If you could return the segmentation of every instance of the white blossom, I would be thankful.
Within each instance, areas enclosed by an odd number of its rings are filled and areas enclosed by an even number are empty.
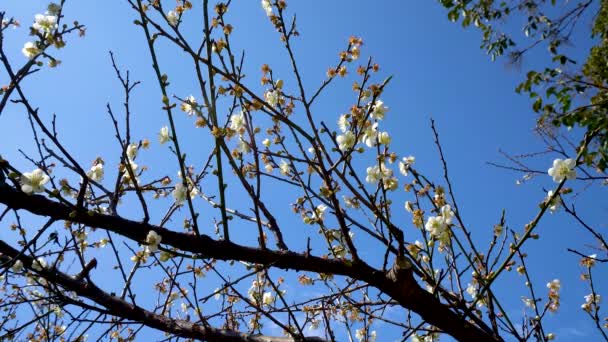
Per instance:
[[[360,342],[364,340],[365,336],[365,329],[363,328],[359,329],[357,329],[355,333],[355,338]]]
[[[38,193],[40,192],[44,192],[44,185],[50,180],[49,176],[44,173],[41,169],[36,169],[31,172],[27,173],[23,173],[20,178],[21,188],[22,191],[28,194]]]
[[[163,126],[160,130],[159,135],[159,140],[160,144],[163,144],[169,141],[170,140],[169,129],[167,126]]]
[[[376,166],[371,166],[366,169],[366,182],[371,183],[369,184],[374,184],[378,183],[381,178],[380,171],[379,173],[379,168]]]
[[[179,18],[176,12],[172,10],[167,13],[166,17],[169,24],[174,27],[177,26],[179,19]]]
[[[16,260],[12,266],[11,268],[12,272],[16,273],[20,273],[23,269],[23,262],[20,260]]]
[[[452,219],[455,215],[451,208],[451,207],[448,203],[441,208],[441,215],[444,220],[444,221],[446,224],[450,224],[452,223]]]
[[[389,108],[385,106],[383,102],[380,99],[376,100],[374,106],[373,104],[372,110],[370,114],[370,117],[374,119],[380,120],[384,119],[385,115]]]
[[[336,138],[336,142],[338,143],[340,151],[345,151],[351,148],[355,145],[356,139],[355,134],[351,131],[347,131],[342,135],[338,135]]]
[[[436,239],[440,241],[445,243],[449,237],[448,229],[448,225],[445,221],[443,217],[439,216],[435,216],[433,217],[429,217],[425,225],[425,229]]]
[[[242,112],[240,113],[231,115],[230,120],[230,128],[235,131],[240,133],[241,131],[245,126],[245,120],[244,113]]]
[[[378,123],[374,123],[373,125],[369,126],[363,130],[363,134],[361,136],[361,142],[365,144],[369,147],[373,147],[376,146],[377,142],[377,138],[378,134],[377,129]]]
[[[559,291],[561,287],[561,283],[559,279],[554,279],[546,285],[548,289],[552,291],[557,292]]]
[[[197,113],[197,103],[195,97],[191,95],[185,99],[185,101],[181,103],[180,109],[185,112],[189,115],[191,116]]]
[[[38,55],[41,51],[36,44],[37,43],[31,42],[26,42],[23,47],[22,52],[28,59],[32,59]]]
[[[319,221],[323,221],[323,220],[325,216],[325,211],[326,211],[328,207],[326,205],[322,204],[319,204],[314,210],[312,214],[312,218]]]
[[[48,266],[46,261],[43,257],[39,257],[33,261],[31,265],[32,269],[36,270],[37,271],[41,271],[46,268]]]
[[[350,123],[346,115],[341,115],[338,120],[338,126],[342,132],[346,132],[350,126]]]
[[[271,142],[270,139],[267,138],[263,140],[262,143],[266,148],[267,146],[267,148],[271,146]]]
[[[146,238],[146,242],[147,246],[146,247],[146,251],[149,253],[153,253],[157,251],[158,247],[162,240],[162,238],[159,234],[152,230],[150,230],[147,235]]]
[[[185,201],[187,194],[187,188],[181,183],[177,183],[172,193],[176,204],[179,205]]]
[[[356,198],[352,198],[347,196],[343,196],[343,199],[347,208],[358,208],[360,207],[360,203],[359,202]]]
[[[237,147],[238,151],[243,154],[248,154],[251,150],[250,146],[246,141],[241,138],[240,137],[238,143]]]
[[[526,306],[533,309],[536,307],[536,303],[533,299],[524,297],[522,297],[522,301],[524,302],[525,306]]]
[[[136,158],[138,150],[138,145],[134,143],[132,143],[128,145],[126,152],[128,159],[133,160]]]
[[[96,164],[91,167],[90,171],[87,172],[87,177],[94,181],[102,181],[104,176],[104,172],[103,163],[99,162],[96,163]]]
[[[413,212],[413,207],[411,202],[410,201],[406,201],[405,204],[405,210],[411,213]]]
[[[389,145],[391,141],[391,138],[388,132],[380,132],[378,136],[378,140],[379,144],[385,145]]]
[[[470,295],[473,300],[475,300],[477,297],[478,291],[477,286],[474,285],[469,283],[467,289],[466,287],[466,292]]]
[[[413,156],[407,156],[409,157],[404,157],[399,163],[399,169],[401,174],[405,176],[409,175],[408,174],[409,168],[413,165],[415,161],[415,157]]]
[[[591,294],[584,296],[585,302],[581,306],[582,309],[588,312],[590,312],[593,306],[597,306],[599,305],[601,301],[601,297],[599,294],[595,294],[591,293]]]
[[[546,201],[547,201],[549,206],[548,207],[548,208],[552,214],[553,213],[558,210],[562,203],[561,197],[557,194],[550,202],[551,197],[554,195],[554,191],[550,190],[547,192],[547,196],[545,200]]]
[[[383,179],[383,186],[385,190],[393,191],[397,189],[398,187],[398,179],[395,177],[389,177],[391,178]]]
[[[285,175],[289,174],[290,170],[290,166],[289,165],[286,161],[282,160],[279,166],[279,167],[281,174]]]
[[[552,177],[554,182],[560,183],[565,179],[576,179],[576,172],[574,169],[577,163],[573,159],[569,158],[564,160],[560,159],[555,159],[552,167],[548,169],[548,174]]]
[[[375,165],[367,168],[366,173],[367,171],[366,182],[373,184],[378,183],[380,179],[385,180],[389,179],[393,174],[392,170],[388,168],[383,164],[379,165]]]
[[[45,36],[51,34],[53,30],[57,28],[57,17],[53,15],[48,15],[36,14],[34,24],[33,23],[32,28],[41,34]]]
[[[264,94],[265,100],[270,106],[274,108],[275,107],[279,104],[280,100],[280,94],[279,90],[269,90]]]
[[[268,292],[264,292],[262,298],[262,303],[265,305],[270,305],[274,302],[275,298],[272,294],[273,293]]]
[[[273,9],[270,0],[262,0],[261,3],[262,7],[266,13],[267,16],[270,17],[273,15]]]

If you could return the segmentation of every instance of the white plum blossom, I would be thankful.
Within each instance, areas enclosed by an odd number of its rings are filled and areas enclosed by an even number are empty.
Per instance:
[[[569,158],[564,160],[560,159],[554,159],[552,167],[548,169],[548,174],[552,177],[554,182],[560,183],[565,179],[571,180],[576,178],[576,170],[574,170],[576,163],[573,159]]]
[[[231,115],[230,120],[230,128],[235,131],[240,133],[241,131],[245,126],[245,120],[244,113],[242,112],[240,113]]]
[[[401,174],[405,176],[409,175],[408,174],[409,168],[413,165],[415,161],[415,157],[413,156],[407,156],[409,157],[404,157],[399,163],[399,169]]]
[[[342,132],[346,132],[350,126],[350,123],[346,115],[341,115],[338,120],[338,126]]]
[[[274,167],[270,164],[266,164],[265,167],[266,172],[268,173],[272,173],[272,172],[274,169]]]
[[[246,141],[241,138],[239,138],[239,143],[238,141],[237,149],[240,153],[244,154],[248,154],[251,150],[250,146]]]
[[[466,287],[466,292],[470,295],[473,300],[474,300],[477,298],[478,290],[476,285],[472,284],[469,283],[467,289]]]
[[[262,143],[265,147],[269,148],[271,146],[271,142],[270,139],[267,138],[263,140]]]
[[[554,279],[546,285],[549,290],[557,292],[559,291],[561,287],[561,283],[559,279]]]
[[[156,232],[152,230],[150,230],[147,235],[145,241],[147,245],[146,248],[146,252],[151,253],[153,253],[157,251],[160,244],[162,240],[162,237]]]
[[[36,270],[37,271],[41,271],[46,268],[47,268],[48,265],[46,261],[43,257],[39,257],[33,261],[31,265],[32,269]]]
[[[343,199],[347,208],[359,208],[360,206],[359,200],[358,199],[345,196],[343,196]]]
[[[393,191],[397,189],[398,187],[398,181],[396,177],[389,177],[391,178],[384,179],[383,182],[383,188],[386,190]]]
[[[405,210],[408,212],[413,213],[413,207],[411,202],[410,201],[406,201],[404,207],[405,205]]]
[[[270,106],[274,108],[275,107],[279,104],[281,96],[280,95],[280,91],[278,90],[269,90],[264,94],[265,100]]]
[[[23,269],[24,268],[23,263],[21,260],[16,260],[12,266],[11,268],[12,272],[16,273],[20,273]]]
[[[435,238],[440,241],[444,241],[448,231],[448,226],[443,217],[439,216],[434,216],[428,218],[424,228]]]
[[[393,174],[392,170],[388,168],[383,164],[379,165],[369,166],[366,171],[367,173],[366,182],[373,184],[378,183],[380,179],[385,180],[389,179]]]
[[[262,298],[262,303],[265,305],[270,305],[275,302],[275,297],[269,292],[264,292]]]
[[[285,175],[289,174],[290,170],[290,166],[289,165],[286,161],[282,160],[279,166],[279,167],[281,174]]]
[[[194,199],[200,193],[199,189],[195,186],[193,186],[189,193],[190,199]]]
[[[446,204],[440,210],[440,216],[429,217],[425,225],[425,229],[436,239],[445,244],[449,241],[449,230],[448,228],[451,223],[454,216],[455,215],[450,206]]]
[[[378,134],[377,129],[378,123],[374,123],[373,125],[366,127],[363,131],[363,133],[360,138],[362,143],[366,144],[369,148],[376,146],[377,142],[377,138]]]
[[[159,133],[159,140],[160,144],[163,144],[169,141],[170,139],[169,128],[166,126],[162,126]]]
[[[52,33],[53,30],[57,28],[57,17],[53,15],[48,15],[36,14],[34,23],[32,26],[33,29],[37,31],[37,32],[46,36]]]
[[[325,211],[326,211],[328,207],[322,203],[315,208],[313,213],[312,214],[312,218],[318,221],[323,221],[325,216]]]
[[[522,297],[522,301],[524,302],[525,306],[526,306],[533,309],[536,307],[536,303],[533,299],[524,297]]]
[[[584,296],[586,302],[582,304],[581,307],[584,311],[590,312],[593,306],[597,306],[596,307],[600,304],[601,300],[601,296],[598,294],[592,294],[594,293]]]
[[[187,188],[181,183],[177,183],[172,193],[175,200],[175,203],[178,205],[182,204],[186,199],[187,193]]]
[[[26,42],[23,47],[22,52],[24,56],[31,60],[32,59],[38,55],[41,51],[36,44],[37,43],[31,42]]]
[[[357,329],[355,333],[355,338],[360,342],[365,338],[365,329],[363,328],[359,329]]]
[[[191,116],[197,113],[197,104],[196,100],[193,95],[189,95],[182,103],[180,107],[181,110],[185,112],[190,116]]]
[[[378,140],[379,144],[384,145],[389,145],[391,141],[391,138],[388,132],[380,132],[378,136]]]
[[[27,173],[23,173],[20,178],[21,189],[24,193],[31,194],[35,193],[44,192],[44,185],[50,180],[49,176],[44,173],[41,169],[36,169],[31,172]]]
[[[365,327],[360,329],[357,329],[355,333],[355,336],[359,342],[364,341],[372,342],[376,341],[377,335],[376,331],[375,330],[370,332],[369,334],[369,338],[366,339]]]
[[[548,201],[548,209],[549,209],[551,213],[553,213],[558,210],[562,203],[561,197],[557,194],[553,200],[550,200],[553,195],[554,195],[554,191],[550,190],[547,192],[547,196],[545,200],[547,203]]]
[[[339,135],[336,137],[336,141],[338,144],[339,148],[341,151],[345,151],[351,148],[355,145],[356,139],[355,134],[351,131],[346,131],[343,135]]]
[[[452,223],[452,219],[455,215],[451,208],[451,207],[448,203],[441,208],[441,216],[443,217],[444,221],[446,224],[450,224]]]
[[[272,6],[270,0],[262,0],[261,3],[262,7],[266,13],[267,16],[270,17],[273,15],[273,11]]]
[[[380,120],[384,119],[385,115],[389,108],[385,106],[383,102],[380,99],[376,100],[374,106],[373,104],[372,110],[370,114],[370,117],[374,119]]]
[[[104,176],[104,172],[103,163],[99,162],[96,163],[96,164],[92,166],[90,170],[87,173],[87,177],[94,181],[98,181],[96,182],[102,181]]]
[[[178,22],[179,22],[179,18],[176,12],[172,10],[167,13],[166,17],[169,24],[174,27],[177,26]]]
[[[130,159],[132,162],[136,158],[138,150],[138,145],[134,143],[132,143],[128,145],[126,152],[128,159]]]

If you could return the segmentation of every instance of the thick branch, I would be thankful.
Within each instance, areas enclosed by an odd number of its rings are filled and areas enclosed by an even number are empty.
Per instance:
[[[75,292],[81,297],[87,298],[104,307],[113,315],[134,321],[140,322],[145,325],[180,337],[198,339],[196,340],[248,342],[283,341],[292,341],[292,338],[275,337],[260,335],[252,335],[229,330],[219,329],[179,319],[174,319],[148,311],[138,306],[131,304],[120,298],[104,291],[92,283],[84,281],[78,277],[72,277],[55,269],[44,269],[38,273],[50,283],[64,288],[69,291]],[[30,269],[34,259],[28,256],[19,256],[19,251],[0,240],[0,253],[11,258],[18,257]],[[305,337],[302,341],[323,341],[323,339],[316,337]]]
[[[38,195],[28,195],[4,185],[0,190],[0,202],[13,209],[23,209],[37,215],[52,217],[57,220],[64,220],[81,223],[87,226],[106,229],[133,240],[143,242],[151,229],[162,236],[163,243],[181,250],[220,260],[237,260],[297,271],[301,270],[306,271],[346,276],[366,282],[387,294],[405,308],[413,311],[421,316],[424,320],[460,340],[491,341],[496,340],[479,328],[471,324],[417,284],[410,268],[398,267],[387,275],[361,261],[355,263],[332,259],[328,259],[292,252],[265,250],[240,245],[226,241],[217,241],[203,234],[198,237],[145,223],[137,222],[116,216],[103,215],[91,212],[74,211],[69,207]]]

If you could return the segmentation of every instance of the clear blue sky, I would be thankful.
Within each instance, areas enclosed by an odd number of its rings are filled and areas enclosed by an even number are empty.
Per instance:
[[[515,181],[523,175],[487,166],[487,161],[504,161],[497,149],[518,153],[541,151],[544,147],[532,131],[535,121],[528,98],[514,94],[514,89],[529,68],[541,59],[532,56],[520,70],[506,66],[504,60],[492,63],[479,47],[481,38],[476,30],[465,30],[447,20],[445,10],[434,1],[403,2],[399,1],[370,2],[352,1],[289,1],[289,12],[297,12],[300,35],[295,48],[306,86],[312,88],[323,82],[328,66],[333,65],[351,35],[363,37],[363,60],[371,54],[380,65],[382,77],[394,76],[382,99],[390,109],[384,124],[393,135],[393,148],[403,155],[416,155],[418,168],[440,184],[442,172],[433,141],[429,118],[436,120],[463,217],[478,240],[485,242],[504,207],[509,227],[519,231],[536,214],[539,203],[554,185],[548,176],[537,177],[524,185],[516,186]],[[154,147],[140,157],[159,174],[166,173],[175,178],[174,158],[156,142],[157,130],[166,123],[143,34],[133,23],[134,13],[125,1],[67,1],[65,14],[69,20],[76,19],[88,27],[86,38],[70,38],[66,48],[56,54],[63,64],[55,70],[46,68],[28,79],[25,86],[34,104],[43,110],[43,115],[57,114],[62,139],[85,166],[99,155],[116,162],[116,147],[111,124],[105,112],[105,103],[110,102],[119,109],[122,101],[118,82],[112,74],[108,51],[114,52],[120,65],[131,70],[132,78],[143,81],[133,98],[135,139],[150,138]],[[545,216],[538,230],[542,238],[527,243],[528,265],[537,289],[546,298],[545,283],[557,277],[562,280],[562,310],[548,319],[546,330],[556,333],[560,341],[595,340],[598,336],[580,306],[589,289],[579,278],[578,258],[566,252],[566,247],[579,247],[592,242],[566,213]],[[287,56],[257,0],[233,2],[229,17],[235,27],[232,45],[247,52],[246,67],[252,87],[259,90],[260,65],[267,63],[291,86]],[[22,107],[11,105],[0,118],[0,154],[22,169],[32,168],[19,154],[18,147],[29,153],[35,152],[28,124]],[[5,44],[15,66],[26,61],[20,52],[27,37],[27,28],[36,13],[44,12],[47,2],[37,0],[5,0],[0,7],[21,21],[23,27],[9,33]],[[196,93],[195,79],[178,51],[163,49],[160,57],[163,68],[170,76],[170,93],[182,97]],[[338,80],[315,107],[315,112],[333,128],[339,114],[346,112],[351,102],[350,80]],[[608,209],[605,190],[589,189],[577,199],[577,206],[592,224],[605,229]],[[524,279],[508,275],[496,291],[516,318],[523,311]],[[283,198],[273,204],[281,220],[296,220],[286,204],[295,198]],[[537,169],[549,168],[554,157],[542,155],[531,163]],[[196,150],[197,137],[183,133],[191,152]],[[191,127],[192,123],[179,111],[179,127]],[[184,24],[190,35],[199,31],[193,20]],[[136,205],[132,212],[122,211],[127,217],[140,218]],[[601,290],[606,273],[596,268]],[[394,333],[380,329],[384,341]],[[0,84],[7,83],[7,75],[0,72]],[[587,46],[573,46],[584,55]],[[206,157],[190,152],[195,161]],[[300,235],[286,236],[294,242]],[[276,186],[270,189],[279,193],[280,188]]]

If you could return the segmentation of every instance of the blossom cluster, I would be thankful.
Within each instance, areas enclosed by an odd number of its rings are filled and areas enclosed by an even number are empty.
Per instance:
[[[452,223],[452,220],[455,214],[452,210],[450,205],[446,204],[440,208],[440,215],[436,216],[432,216],[428,218],[424,228],[430,233],[433,238],[439,241],[444,244],[448,244],[450,239],[450,234],[449,227]]]
[[[560,304],[560,296],[559,292],[561,288],[561,283],[559,279],[554,279],[546,285],[549,290],[549,301],[547,309],[552,312],[556,312],[559,308]]]
[[[598,294],[592,294],[594,293],[584,296],[585,301],[581,306],[582,309],[587,312],[591,312],[592,310],[593,309],[598,307],[601,301],[601,296]]]

